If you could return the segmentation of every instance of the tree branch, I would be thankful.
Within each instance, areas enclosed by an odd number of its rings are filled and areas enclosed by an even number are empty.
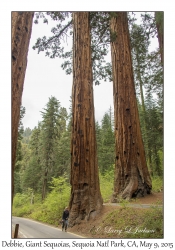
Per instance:
[[[46,43],[43,43],[44,47],[45,46],[53,40],[53,39],[58,38],[62,35],[67,28],[72,24],[73,20],[71,20],[67,25],[63,27],[63,29],[58,33],[60,34],[55,35],[57,36],[52,37],[49,39],[48,40]]]

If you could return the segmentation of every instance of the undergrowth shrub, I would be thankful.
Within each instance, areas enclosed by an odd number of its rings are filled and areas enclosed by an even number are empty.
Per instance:
[[[163,181],[162,177],[158,176],[154,176],[152,179],[152,191],[157,192],[159,192],[163,190]]]
[[[100,185],[101,194],[103,199],[103,202],[110,202],[113,192],[114,178],[114,171],[113,169],[109,171],[104,172],[106,173],[102,175],[103,174],[99,173]]]
[[[60,178],[53,178],[51,182],[50,183],[50,187],[51,191],[47,196],[43,202],[41,199],[41,194],[35,194],[34,199],[34,204],[31,204],[31,192],[29,192],[25,194],[16,194],[14,198],[12,214],[15,216],[24,217],[28,217],[39,221],[46,222],[51,224],[58,225],[59,222],[62,216],[63,211],[66,206],[68,206],[69,202],[70,194],[70,186],[66,178],[62,177],[58,177]]]

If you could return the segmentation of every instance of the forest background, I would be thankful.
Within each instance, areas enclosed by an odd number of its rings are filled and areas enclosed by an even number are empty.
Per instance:
[[[166,124],[166,128],[170,128],[165,132],[167,136],[165,141],[167,140],[169,145],[171,145],[172,140],[173,136],[173,131],[172,126],[174,119],[173,113],[166,112],[166,118],[165,122]],[[167,90],[165,85],[165,89],[168,96],[167,105],[166,107],[171,110],[171,106],[173,105],[173,98],[170,98],[174,95],[172,91],[173,87],[168,89]],[[2,138],[8,138],[7,142],[10,142],[10,136],[8,133],[4,133],[5,130],[6,132],[8,128],[7,123],[1,123],[2,128],[1,130],[2,134]],[[168,58],[172,58],[173,54],[173,51],[170,51],[172,47],[172,41],[171,39],[167,39],[166,44],[168,45],[166,50]],[[1,75],[3,80],[6,79],[5,81],[9,81],[11,75],[7,73],[4,67],[6,65],[6,60],[4,60],[5,64],[3,65],[2,66],[2,72],[3,74]],[[3,176],[2,177],[2,181],[1,183],[8,189],[6,189],[9,194],[10,194],[10,180],[5,180]],[[166,72],[168,72],[167,80],[169,79],[169,83],[171,86],[171,81],[168,77],[170,77],[172,72],[173,72],[172,68],[172,64],[168,65],[168,70],[166,67]],[[10,110],[9,99],[11,98],[6,98],[3,93],[1,100],[3,100],[5,106]],[[9,162],[9,166],[10,164],[10,158],[9,160],[7,156],[6,158],[6,154],[2,154],[2,155],[1,161],[3,166],[5,162]],[[2,112],[5,122],[7,118],[9,122],[10,120],[10,116],[3,112],[5,111],[3,109]],[[4,149],[4,145],[0,145],[2,146],[2,148],[1,152],[5,152],[9,151],[9,147],[10,143],[9,143],[6,151],[6,146]],[[173,156],[173,147],[171,148],[168,147],[169,152],[168,155]],[[6,83],[5,91],[10,93],[9,90],[10,90],[10,86]],[[7,211],[7,208],[5,204],[0,208],[4,211]],[[3,191],[2,193],[2,199],[6,200],[6,193],[5,195]],[[168,186],[168,182],[172,182],[170,181],[173,175],[170,175],[167,182],[167,188]],[[171,165],[171,157],[169,157],[168,165]],[[171,19],[171,15],[167,15],[167,20]],[[4,29],[3,30],[5,35],[8,32]],[[169,20],[168,25],[171,27],[171,22]],[[1,58],[5,58],[4,53],[5,52],[2,53],[3,57]],[[1,46],[2,49],[5,46]],[[166,37],[168,38],[168,33]],[[170,116],[171,118],[171,123],[170,120]],[[5,41],[0,41],[3,42]],[[171,132],[171,137],[170,135]],[[10,203],[10,198],[9,201]],[[10,205],[9,208],[10,210]]]
[[[25,107],[21,106],[21,117],[18,130],[18,142],[16,162],[14,179],[15,183],[15,194],[13,206],[13,214],[17,216],[28,216],[49,223],[57,224],[64,208],[69,203],[70,195],[70,187],[69,183],[70,175],[70,158],[71,122],[72,117],[71,110],[71,97],[69,110],[61,106],[60,102],[55,96],[51,96],[44,108],[40,111],[42,120],[36,125],[34,129],[23,127],[22,120],[25,115]],[[151,38],[158,37],[154,13],[141,13],[141,21],[138,25],[136,15],[130,11],[129,16],[131,45],[135,83],[140,120],[148,167],[153,181],[153,191],[161,191],[163,188],[163,65],[158,48],[152,51],[148,50],[151,45]],[[98,160],[101,191],[104,202],[110,201],[113,192],[114,172],[115,156],[114,121],[112,107],[110,106],[103,116],[101,123],[96,120],[96,129]],[[105,58],[97,59],[99,73],[94,73],[96,77],[94,81],[97,86],[102,78],[111,82],[111,67],[110,62],[105,63]],[[67,60],[62,64],[62,68],[65,69],[67,74],[71,74],[71,52],[62,52],[62,57]],[[35,13],[34,23],[39,23],[41,18],[45,23],[49,22],[48,16],[53,18],[52,13],[45,14],[39,13]],[[38,39],[33,49],[38,50],[38,54],[45,49],[41,42],[47,39],[44,37]],[[55,51],[53,46],[51,50],[46,49],[46,55],[55,59]],[[163,29],[163,13],[159,12],[156,22],[159,22]],[[57,31],[58,27],[51,30],[54,35]],[[107,56],[106,44],[103,48]],[[47,170],[47,179],[46,176],[46,168]]]

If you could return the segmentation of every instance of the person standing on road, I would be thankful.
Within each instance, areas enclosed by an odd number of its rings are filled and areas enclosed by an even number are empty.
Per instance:
[[[69,211],[67,206],[63,212],[62,219],[62,232],[64,229],[65,227],[65,233],[67,230],[68,225]]]

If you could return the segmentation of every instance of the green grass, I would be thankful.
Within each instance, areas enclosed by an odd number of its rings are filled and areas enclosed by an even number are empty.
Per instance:
[[[102,197],[104,202],[110,202],[113,192],[113,188],[114,182],[113,180],[114,170],[112,170],[110,171],[105,173],[104,175],[100,174],[99,173],[100,184],[100,188]]]
[[[148,209],[139,209],[128,207],[124,207],[118,208],[112,212],[111,212],[103,219],[101,224],[94,228],[92,234],[96,236],[96,237],[100,236],[106,238],[137,238],[135,239],[142,238],[163,238],[163,213],[161,208],[155,206]],[[101,228],[98,231],[97,228]]]

